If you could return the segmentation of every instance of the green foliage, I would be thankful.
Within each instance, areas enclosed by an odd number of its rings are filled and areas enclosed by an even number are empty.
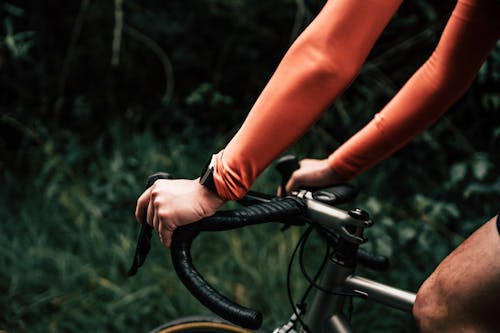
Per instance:
[[[161,169],[182,177],[196,177],[209,153],[223,147],[237,128],[291,42],[322,5],[322,1],[258,1],[242,0],[122,2],[100,2],[84,0],[77,2],[6,2],[0,5],[0,221],[0,328],[9,332],[145,331],[179,316],[208,312],[177,282],[167,252],[155,238],[149,259],[136,277],[126,280],[124,276],[131,262],[138,229],[133,217],[136,198],[142,191],[146,175]],[[500,51],[497,46],[481,70],[470,90],[439,123],[380,165],[365,173],[357,180],[364,192],[354,204],[368,210],[375,222],[367,249],[390,257],[393,269],[380,275],[363,269],[359,273],[414,291],[448,253],[499,209],[500,177],[497,166],[500,161]],[[315,126],[290,151],[301,157],[324,157],[373,117],[432,51],[453,2],[406,1],[378,42],[358,78]],[[196,242],[195,261],[208,280],[243,303],[262,309],[267,327],[282,322],[290,313],[284,286],[287,261],[302,231],[296,228],[283,233],[274,225],[222,234],[205,235]],[[355,301],[354,326],[361,332],[417,332],[410,316],[375,305]],[[270,168],[259,179],[254,188],[273,193],[278,178]],[[323,249],[319,240],[313,238],[308,248],[311,271]],[[297,299],[306,285],[298,270],[294,270],[292,284]]]
[[[13,30],[12,20],[8,19],[4,20],[6,32],[3,43],[10,53],[14,59],[21,59],[27,57],[31,48],[32,48],[34,43],[33,39],[33,35],[34,35],[32,31],[28,31],[16,33]]]

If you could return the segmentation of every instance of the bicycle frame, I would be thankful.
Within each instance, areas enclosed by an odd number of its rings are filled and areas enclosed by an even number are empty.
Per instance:
[[[202,231],[223,231],[271,221],[280,222],[288,226],[307,223],[318,230],[336,250],[324,262],[319,288],[307,313],[302,313],[299,319],[295,313],[288,322],[273,333],[298,333],[292,329],[298,319],[308,327],[304,330],[311,333],[349,333],[354,332],[344,312],[345,305],[354,295],[405,311],[411,312],[416,297],[414,293],[392,287],[355,275],[355,269],[358,262],[372,268],[379,267],[380,261],[373,255],[361,255],[359,246],[367,240],[363,234],[365,229],[373,225],[367,212],[359,209],[344,210],[336,207],[342,199],[350,195],[351,188],[338,186],[313,192],[302,190],[284,198],[274,200],[258,194],[249,196],[247,202],[251,206],[238,210],[221,212],[203,220],[178,228],[174,234],[171,250],[172,263],[179,277],[191,293],[205,306],[223,318],[247,329],[258,329],[262,322],[262,314],[258,311],[239,305],[225,297],[207,283],[193,266],[190,250],[193,239]],[[133,275],[144,261],[149,249],[149,234],[141,231],[133,264],[129,275]]]
[[[312,333],[353,333],[354,331],[345,315],[344,309],[348,299],[354,295],[397,309],[407,312],[411,312],[417,294],[389,286],[355,275],[356,262],[355,257],[359,244],[353,241],[357,237],[362,238],[364,227],[358,227],[350,241],[349,237],[341,238],[339,247],[347,250],[340,253],[335,253],[327,260],[320,284],[327,290],[318,289],[311,305],[308,310],[304,322]],[[309,216],[323,224],[340,225],[347,219],[345,211],[325,205],[319,204],[313,200],[308,200]],[[273,331],[277,333],[288,332],[295,332],[283,328]],[[326,291],[337,291],[340,293],[334,294]]]
[[[340,290],[344,293],[350,293],[358,295],[368,300],[374,301],[406,312],[411,312],[415,300],[416,294],[379,283],[353,274],[354,269],[346,267],[330,258],[326,265],[324,274],[320,284],[325,286],[330,290]],[[354,332],[349,322],[344,314],[344,309],[348,296],[334,295],[325,292],[321,290],[317,290],[315,297],[306,317],[305,322],[312,332],[317,333],[349,333]]]

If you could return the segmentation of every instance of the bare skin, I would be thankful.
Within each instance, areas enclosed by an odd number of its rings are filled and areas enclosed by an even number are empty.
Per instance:
[[[136,218],[139,223],[149,223],[158,233],[162,242],[166,247],[170,247],[173,232],[177,227],[194,222],[214,214],[224,202],[218,195],[199,184],[198,179],[192,180],[183,179],[173,180],[162,180],[157,181],[138,198],[135,213]],[[307,159],[300,162],[301,168],[294,172],[287,186],[287,192],[297,189],[303,185],[318,187],[330,185],[341,182],[341,178],[328,165],[327,160],[319,160]]]
[[[158,233],[162,242],[166,247],[170,247],[172,235],[173,231],[178,227],[186,224],[195,222],[203,218],[214,214],[216,211],[224,202],[219,196],[199,183],[198,179],[192,180],[183,179],[173,180],[166,180],[162,179],[157,181],[140,196],[137,202],[135,214],[136,218],[139,223],[147,223],[155,229]]]
[[[500,236],[496,226],[496,216],[481,227],[448,256],[442,262],[420,288],[412,311],[422,333],[438,332],[443,333],[493,333],[500,332],[500,310],[498,310],[500,291]],[[164,245],[169,248],[173,231],[178,227],[211,215],[224,203],[223,199],[194,180],[159,180],[141,195],[137,202],[136,217],[139,222],[145,222],[154,227]],[[302,160],[300,169],[294,172],[286,187],[288,192],[295,190],[302,186],[327,186],[343,181],[334,171],[329,168],[326,160]]]
[[[496,216],[481,227],[448,256],[441,263],[419,289],[413,311],[415,317],[422,332],[458,333],[463,332],[491,333],[500,332],[500,312],[499,308],[500,300],[500,237],[496,225]]]
[[[325,187],[339,183],[345,180],[329,166],[327,159],[320,160],[316,159],[304,159],[300,161],[300,168],[295,171],[292,175],[286,186],[287,193],[297,190],[302,186],[311,187]]]
[[[422,333],[443,333],[493,333],[500,332],[500,310],[497,310],[500,296],[500,238],[496,225],[496,216],[480,228],[465,241],[443,261],[424,283],[418,292],[416,302],[413,311]],[[300,168],[294,172],[286,187],[288,193],[302,186],[309,186],[320,187],[342,182],[342,178],[335,173],[328,165],[327,160],[315,160],[308,159],[300,161]]]

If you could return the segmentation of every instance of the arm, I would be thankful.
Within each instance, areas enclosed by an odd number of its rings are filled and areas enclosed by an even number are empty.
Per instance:
[[[349,179],[353,178],[399,149],[437,120],[467,90],[485,59],[495,46],[500,34],[500,2],[493,0],[459,0],[444,30],[440,40],[433,54],[427,61],[409,80],[398,93],[373,120],[327,158],[329,166],[344,178]]]
[[[170,245],[172,233],[177,226],[193,222],[210,215],[225,201],[241,198],[264,168],[278,155],[294,142],[315,122],[322,112],[353,80],[376,40],[403,0],[330,0],[321,12],[290,48],[255,104],[241,128],[225,149],[217,155],[214,176],[214,180],[217,194],[206,189],[195,180],[159,180],[141,195],[136,205],[136,217],[138,221],[153,226],[166,246]]]
[[[313,124],[332,101],[345,90],[355,77],[376,40],[400,4],[402,0],[365,0],[361,1],[343,0],[328,1],[317,17],[295,42],[285,56],[255,104],[240,130],[229,143],[223,152],[218,154],[214,178],[219,195],[226,199],[236,199],[242,197],[256,178],[271,161],[292,144]]]

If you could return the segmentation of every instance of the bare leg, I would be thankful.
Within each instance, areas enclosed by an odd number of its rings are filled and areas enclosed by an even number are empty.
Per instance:
[[[442,333],[451,332],[487,332],[491,333],[500,332],[500,237],[495,217],[485,224],[474,233],[444,260],[424,283],[418,292],[413,312],[422,332],[438,332]]]

